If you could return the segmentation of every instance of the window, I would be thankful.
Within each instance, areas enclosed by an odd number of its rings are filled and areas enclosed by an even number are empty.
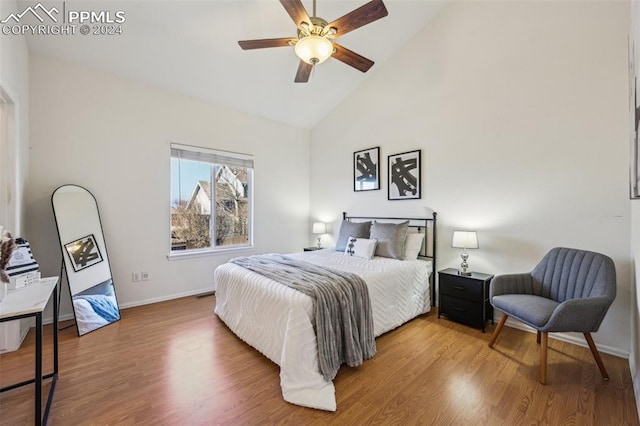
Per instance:
[[[253,157],[249,155],[171,144],[171,229],[170,233],[171,253],[199,252],[241,247],[248,247],[252,245],[252,205]]]

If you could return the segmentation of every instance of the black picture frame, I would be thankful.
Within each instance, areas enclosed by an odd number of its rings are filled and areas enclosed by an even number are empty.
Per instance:
[[[103,259],[93,233],[86,236],[68,243],[64,245],[66,251],[69,257],[75,273],[76,272],[102,262]]]
[[[421,150],[411,151],[388,156],[388,200],[398,200],[421,199]]]
[[[377,190],[380,190],[380,148],[378,147],[371,148],[354,152],[353,159],[354,192]]]

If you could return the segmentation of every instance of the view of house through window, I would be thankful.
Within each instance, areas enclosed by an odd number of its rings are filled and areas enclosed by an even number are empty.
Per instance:
[[[251,202],[253,162],[252,156],[172,144],[171,151],[171,251],[193,251],[248,246],[252,244],[251,230],[252,218]]]

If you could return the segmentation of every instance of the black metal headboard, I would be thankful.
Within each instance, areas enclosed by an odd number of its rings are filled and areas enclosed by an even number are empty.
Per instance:
[[[416,218],[383,217],[367,216],[349,216],[347,212],[343,212],[343,219],[349,221],[370,220],[374,220],[390,222],[401,221],[409,221],[409,227],[417,229],[417,232],[424,232],[425,238],[418,257],[421,258],[431,259],[432,263],[432,272],[429,279],[431,290],[431,305],[435,306],[436,295],[435,282],[436,268],[437,226],[437,213],[433,211],[432,217]]]

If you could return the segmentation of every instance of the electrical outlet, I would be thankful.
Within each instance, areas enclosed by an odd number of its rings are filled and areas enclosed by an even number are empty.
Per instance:
[[[140,273],[141,272],[132,272],[132,282],[139,282],[141,278]]]
[[[141,274],[141,279],[142,281],[146,281],[149,280],[150,277],[148,272],[144,271],[142,271]]]

